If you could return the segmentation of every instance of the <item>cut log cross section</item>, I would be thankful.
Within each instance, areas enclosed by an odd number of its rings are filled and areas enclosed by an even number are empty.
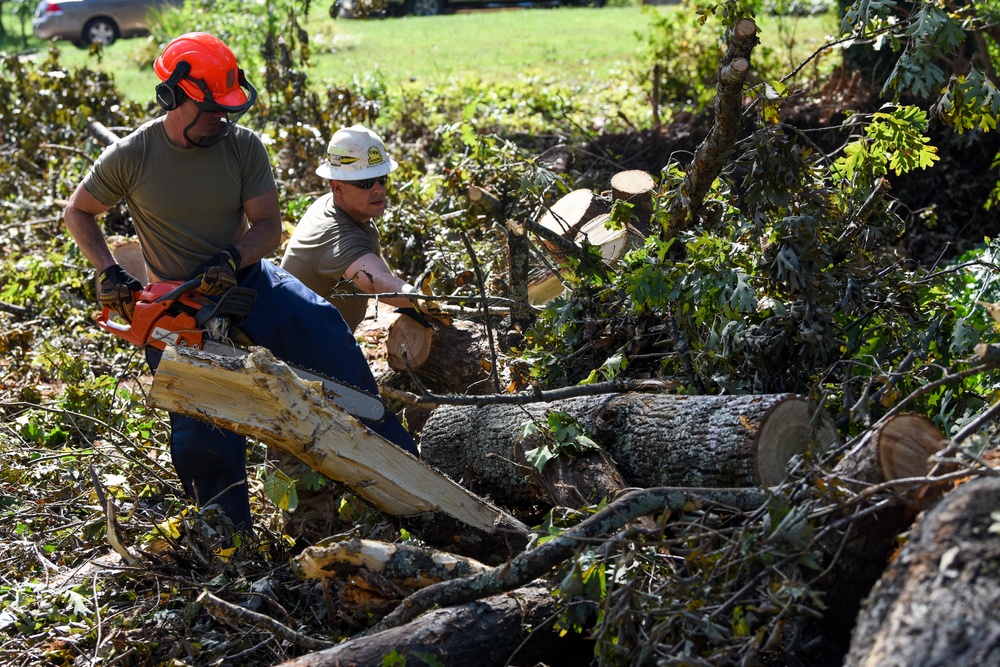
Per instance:
[[[656,185],[654,178],[647,172],[639,170],[628,170],[616,174],[611,178],[612,197],[613,201],[622,200],[633,205],[632,213],[635,217],[635,226],[643,236],[649,233],[649,226],[653,209],[653,195]]]
[[[559,199],[538,221],[539,225],[556,233],[568,240],[574,240],[585,223],[599,215],[606,214],[610,211],[609,202],[587,189],[577,189]],[[558,247],[542,238],[542,245],[556,261],[565,262],[567,258]]]

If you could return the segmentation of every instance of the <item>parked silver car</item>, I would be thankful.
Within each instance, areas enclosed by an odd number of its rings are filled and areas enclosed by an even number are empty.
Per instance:
[[[37,6],[33,21],[33,28],[36,36],[43,39],[63,39],[82,45],[100,42],[108,45],[120,38],[148,34],[148,17],[150,10],[162,6],[168,0],[41,0]]]

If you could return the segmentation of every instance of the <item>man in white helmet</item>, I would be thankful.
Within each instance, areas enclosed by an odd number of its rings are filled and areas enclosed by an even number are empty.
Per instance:
[[[387,154],[383,140],[375,133],[360,124],[336,131],[328,144],[327,155],[315,172],[330,181],[330,191],[313,203],[301,219],[287,245],[281,266],[338,308],[351,329],[355,330],[364,318],[369,300],[361,298],[342,298],[343,294],[415,293],[416,288],[394,274],[381,255],[379,232],[373,221],[386,211],[388,175],[399,165]],[[448,325],[450,320],[433,301],[420,298],[387,298],[382,301],[388,305],[403,308],[414,308]]]

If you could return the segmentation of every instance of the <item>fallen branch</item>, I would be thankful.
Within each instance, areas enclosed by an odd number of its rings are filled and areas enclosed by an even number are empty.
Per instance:
[[[212,615],[235,624],[242,623],[268,631],[304,650],[315,651],[326,649],[336,645],[336,643],[320,640],[301,634],[270,617],[227,602],[204,590],[197,598],[197,602],[205,606]]]
[[[448,582],[437,583],[418,591],[404,600],[399,607],[379,622],[370,632],[378,632],[404,625],[435,606],[445,607],[477,600],[521,587],[541,576],[573,555],[576,549],[589,540],[611,534],[629,522],[647,514],[667,510],[680,512],[702,504],[710,504],[742,512],[758,509],[766,502],[766,493],[756,489],[709,489],[661,487],[629,492],[583,522],[536,548],[520,554],[507,563],[481,574]]]

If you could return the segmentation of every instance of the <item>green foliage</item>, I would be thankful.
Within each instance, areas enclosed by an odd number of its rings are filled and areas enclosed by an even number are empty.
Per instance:
[[[524,455],[526,460],[541,473],[547,462],[558,456],[566,456],[570,457],[581,454],[588,450],[600,450],[600,446],[593,441],[576,419],[566,412],[557,410],[548,410],[546,414],[546,424],[540,425],[534,421],[525,422],[521,428],[521,436],[526,439],[534,435],[540,435],[544,442],[538,447],[525,450]]]
[[[927,128],[926,112],[912,106],[889,107],[889,111],[875,113],[864,129],[867,140],[860,140],[845,147],[844,155],[833,164],[833,173],[849,181],[859,181],[871,185],[875,178],[888,174],[890,169],[896,176],[918,168],[925,169],[931,167],[938,160],[937,149],[929,145],[929,140],[924,134]]]

